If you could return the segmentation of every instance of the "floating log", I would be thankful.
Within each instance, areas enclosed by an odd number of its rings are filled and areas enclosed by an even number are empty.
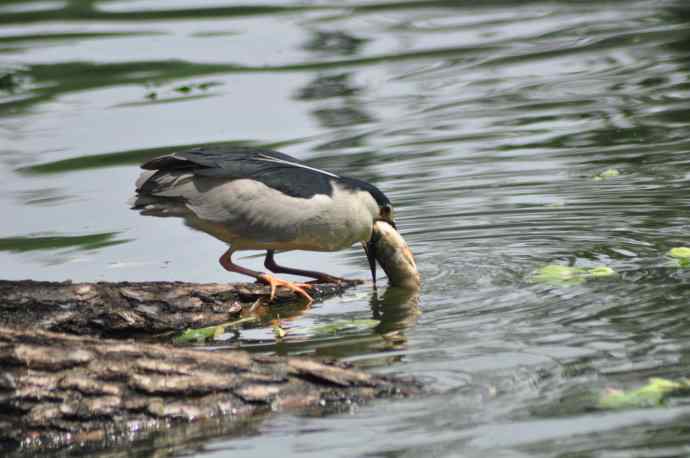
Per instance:
[[[0,326],[62,332],[70,334],[125,338],[155,335],[168,332],[213,325],[237,320],[243,312],[253,307],[260,301],[267,305],[270,291],[268,286],[260,284],[240,284],[164,282],[75,283],[69,282],[10,281],[0,280]],[[340,294],[346,289],[346,285],[320,284],[314,286],[309,292],[316,301]],[[279,288],[273,306],[301,300],[289,291]]]
[[[204,421],[217,422],[220,417],[230,422],[277,410],[316,409],[321,412],[349,408],[354,404],[382,397],[402,397],[421,393],[420,385],[411,380],[385,376],[371,375],[341,364],[325,363],[303,358],[254,355],[242,351],[212,352],[155,344],[60,334],[29,328],[0,327],[0,452],[13,454],[70,445],[111,446],[120,438],[129,442],[135,435],[167,428],[175,424]],[[87,291],[81,294],[91,298],[101,293]],[[82,287],[63,285],[65,289]]]
[[[269,304],[269,288],[259,284],[199,284],[176,282],[96,283],[0,281],[0,455],[16,455],[69,446],[109,447],[173,429],[186,428],[182,435],[166,434],[166,441],[184,440],[191,434],[202,435],[211,430],[223,435],[232,432],[233,426],[278,410],[305,410],[321,413],[341,410],[374,398],[408,396],[423,392],[415,380],[371,375],[342,364],[301,358],[264,356],[237,351],[209,351],[155,344],[151,340],[169,340],[171,333],[234,321],[261,308],[301,302],[291,292],[279,289],[277,299]],[[342,293],[347,286],[331,285],[314,285],[312,295],[317,301]]]

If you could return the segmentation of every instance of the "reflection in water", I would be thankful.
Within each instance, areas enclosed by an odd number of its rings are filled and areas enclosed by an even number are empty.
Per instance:
[[[103,233],[75,236],[44,235],[40,236],[24,236],[0,238],[0,251],[24,252],[31,251],[55,250],[59,249],[74,248],[82,250],[93,250],[112,246],[128,242],[128,240],[116,238],[118,234],[116,231],[109,233]]]
[[[329,98],[339,98],[353,96],[360,92],[360,88],[356,87],[352,81],[352,73],[338,73],[332,74],[319,75],[302,88],[295,97],[299,100],[310,101],[310,100],[317,101]]]
[[[332,128],[347,127],[359,124],[364,124],[374,121],[366,113],[355,108],[345,106],[347,107],[317,109],[312,112],[315,118],[319,120],[320,125],[326,128]]]
[[[402,331],[415,326],[418,317],[421,312],[419,308],[420,295],[419,291],[404,288],[394,287],[388,287],[381,297],[375,289],[371,297],[370,304],[373,314],[373,318],[380,321],[379,325],[374,330],[380,334],[386,334],[397,331]]]
[[[263,304],[253,311],[266,322],[280,325],[285,333],[283,337],[276,339],[271,329],[255,330],[260,332],[244,331],[241,347],[251,351],[264,351],[271,350],[281,354],[303,354],[314,353],[319,355],[340,358],[378,352],[401,348],[406,341],[403,331],[413,327],[419,314],[419,292],[390,286],[379,298],[379,291],[374,290],[370,299],[370,314],[352,319],[342,319],[330,317],[314,322],[310,314],[314,310],[296,304],[274,305]]]
[[[321,30],[314,32],[312,38],[303,47],[308,50],[326,54],[352,55],[357,53],[367,40],[356,37],[344,31],[326,31]]]
[[[20,168],[16,172],[30,174],[43,174],[64,173],[96,168],[102,168],[132,165],[139,165],[155,157],[165,154],[192,149],[199,146],[219,145],[232,146],[250,146],[260,148],[275,148],[291,144],[289,141],[271,144],[259,144],[249,141],[222,141],[224,142],[167,146],[165,147],[126,151],[77,157],[52,162],[42,163]]]
[[[376,160],[375,155],[368,151],[363,154],[340,154],[344,150],[354,150],[367,146],[368,133],[361,130],[363,126],[378,121],[366,107],[366,100],[363,95],[366,88],[356,84],[354,72],[334,72],[324,68],[294,95],[297,100],[310,102],[310,113],[318,122],[321,127],[328,129],[329,133],[325,140],[320,140],[311,147],[320,152],[323,159],[324,152],[334,152],[331,160],[321,159],[323,167],[339,171],[344,174],[355,176],[376,184],[380,182],[380,177],[372,172],[372,165]],[[315,33],[310,41],[304,45],[304,49],[314,54],[314,62],[345,55],[354,55],[361,51],[360,47],[366,40],[341,32],[328,33],[321,31]]]
[[[310,111],[322,127],[341,130],[335,135],[343,139],[337,140],[330,139],[325,143],[317,146],[318,150],[350,148],[363,145],[363,138],[353,127],[358,125],[371,123],[377,120],[366,111],[363,98],[359,97],[361,89],[353,84],[353,73],[339,73],[335,74],[321,73],[312,81],[298,92],[297,99],[302,100],[313,101],[316,107]],[[366,41],[344,32],[331,32],[317,31],[309,42],[304,45],[304,49],[315,53],[315,60],[331,56],[359,54],[361,45]]]
[[[74,200],[78,200],[79,196],[70,195],[66,194],[62,189],[53,187],[47,188],[34,189],[15,193],[15,197],[24,205],[47,206],[54,206],[61,205],[68,201]]]

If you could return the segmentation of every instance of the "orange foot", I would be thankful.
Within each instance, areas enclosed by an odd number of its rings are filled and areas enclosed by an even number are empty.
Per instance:
[[[312,297],[304,290],[312,288],[312,285],[303,283],[298,283],[292,282],[275,277],[270,274],[262,273],[257,279],[269,285],[271,289],[270,299],[273,300],[275,297],[276,288],[279,286],[284,287],[305,298],[310,305],[313,301]]]

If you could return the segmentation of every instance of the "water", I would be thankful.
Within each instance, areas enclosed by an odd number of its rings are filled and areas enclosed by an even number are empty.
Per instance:
[[[246,331],[240,346],[256,351],[339,356],[374,371],[420,376],[442,393],[422,400],[374,403],[344,415],[319,418],[282,414],[256,422],[236,433],[209,427],[160,436],[113,455],[184,454],[207,457],[250,456],[330,456],[665,457],[688,455],[690,406],[682,397],[665,407],[602,412],[594,409],[596,394],[606,387],[638,387],[651,376],[681,378],[690,374],[689,274],[663,255],[672,247],[687,245],[690,216],[690,10],[686,1],[412,2],[272,1],[247,3],[179,0],[75,1],[5,1],[0,8],[0,64],[5,74],[0,90],[0,176],[5,190],[0,197],[0,261],[3,279],[241,281],[216,264],[222,244],[175,221],[142,217],[125,206],[142,160],[191,144],[218,142],[267,145],[325,167],[372,181],[385,191],[395,204],[399,227],[415,253],[425,281],[417,313],[417,299],[363,287],[290,317],[287,342],[275,345],[270,328]],[[367,277],[367,264],[360,249],[332,254],[294,253],[278,257],[285,264],[326,270],[337,275]],[[529,282],[529,273],[549,263],[581,267],[610,266],[619,276],[567,286]],[[315,325],[376,318],[382,323],[326,337],[312,331]],[[262,259],[249,256],[241,262],[258,269]],[[594,179],[609,168],[621,172],[617,177]]]

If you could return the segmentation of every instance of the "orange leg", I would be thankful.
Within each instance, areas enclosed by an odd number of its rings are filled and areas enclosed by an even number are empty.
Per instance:
[[[270,274],[259,272],[234,264],[231,259],[233,252],[230,248],[220,257],[219,262],[226,270],[250,276],[270,286],[271,290],[270,300],[274,300],[277,286],[284,287],[292,291],[296,294],[306,299],[310,305],[313,301],[312,297],[304,290],[311,288],[311,284],[297,283],[277,278]]]

